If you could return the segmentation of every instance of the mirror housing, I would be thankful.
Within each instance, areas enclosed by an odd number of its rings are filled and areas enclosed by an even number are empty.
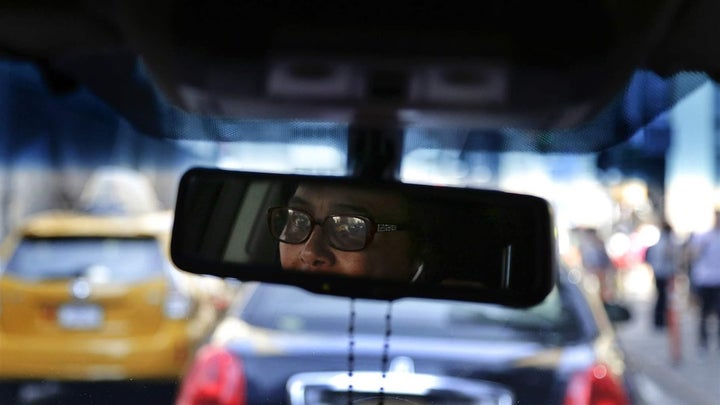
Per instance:
[[[194,273],[235,278],[242,281],[257,281],[295,285],[314,292],[352,297],[394,300],[403,297],[420,297],[494,303],[520,307],[536,305],[551,291],[556,279],[556,235],[549,203],[538,197],[496,191],[407,184],[385,180],[240,172],[216,169],[194,168],[185,173],[180,182],[171,241],[171,258],[179,268]],[[275,237],[270,233],[269,207],[290,206],[290,210],[283,210],[283,223],[275,228]],[[304,241],[279,242],[276,237],[302,225]],[[322,257],[314,257],[312,267],[306,257],[312,242],[314,252],[321,249]],[[301,212],[309,214],[288,221],[289,213]],[[355,238],[359,231],[368,233],[366,241]],[[347,251],[329,245],[343,245]],[[347,217],[357,222],[346,223]]]

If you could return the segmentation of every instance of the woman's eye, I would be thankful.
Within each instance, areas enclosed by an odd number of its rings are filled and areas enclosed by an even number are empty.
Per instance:
[[[335,232],[336,236],[341,237],[347,237],[350,235],[351,231],[347,225],[340,225],[335,228]]]
[[[339,223],[337,223],[335,227],[335,233],[337,237],[342,238],[353,239],[364,238],[366,234],[366,227],[364,221],[356,218],[351,218]]]
[[[296,214],[289,219],[290,226],[296,229],[305,229],[310,226],[310,221],[308,217],[304,215],[298,215]]]

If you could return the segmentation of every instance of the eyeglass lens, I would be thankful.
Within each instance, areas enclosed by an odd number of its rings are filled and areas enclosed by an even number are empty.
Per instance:
[[[321,225],[329,243],[333,247],[342,250],[359,250],[364,248],[368,238],[369,226],[365,218],[342,215],[332,215],[325,218]],[[277,208],[270,211],[270,229],[274,237],[283,242],[294,244],[301,243],[308,239],[314,228],[315,223],[310,215],[300,210],[289,208]]]

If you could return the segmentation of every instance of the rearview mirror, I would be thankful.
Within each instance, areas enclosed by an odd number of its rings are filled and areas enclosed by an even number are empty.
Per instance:
[[[364,179],[255,173],[196,168],[185,173],[180,183],[172,235],[171,256],[177,267],[190,272],[246,280],[296,285],[315,292],[365,298],[392,299],[408,296],[497,303],[514,306],[529,306],[540,302],[551,290],[555,281],[556,245],[550,207],[546,201],[537,197],[494,191],[418,185]]]

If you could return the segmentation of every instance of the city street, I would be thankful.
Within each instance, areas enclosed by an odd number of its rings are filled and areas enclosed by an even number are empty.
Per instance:
[[[649,405],[669,405],[684,404],[699,405],[720,403],[720,343],[717,339],[717,321],[713,319],[710,323],[710,350],[701,353],[698,347],[698,309],[692,304],[688,294],[686,284],[681,282],[676,297],[677,313],[680,329],[680,360],[674,365],[669,336],[666,330],[655,330],[652,321],[652,315],[654,292],[649,283],[652,279],[644,269],[639,269],[628,275],[622,300],[628,305],[633,317],[631,321],[625,324],[617,325],[617,332],[628,353],[629,363],[641,371],[638,385]]]

